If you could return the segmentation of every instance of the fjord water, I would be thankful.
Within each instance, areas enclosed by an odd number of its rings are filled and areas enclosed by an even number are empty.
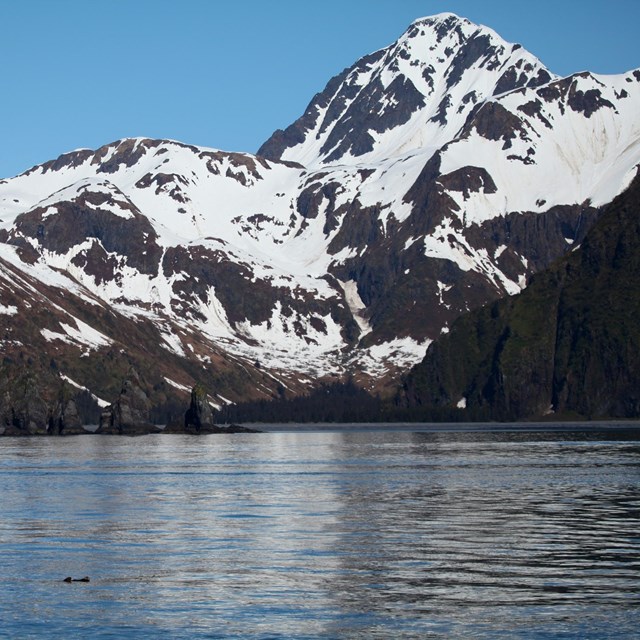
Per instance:
[[[133,438],[98,436],[1,440],[0,555],[0,637],[13,638],[440,638],[458,637],[513,638],[637,638],[640,619],[640,448],[637,431],[575,432],[378,432],[278,432],[197,437],[166,435]],[[63,583],[63,578],[88,575],[90,583]]]

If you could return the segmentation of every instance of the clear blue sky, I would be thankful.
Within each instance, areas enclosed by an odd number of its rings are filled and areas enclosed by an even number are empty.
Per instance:
[[[2,63],[0,113],[0,177],[7,177],[78,147],[94,148],[126,136],[162,137],[232,151],[255,151],[276,128],[284,128],[299,116],[315,93],[321,91],[328,80],[362,56],[389,44],[402,34],[413,19],[449,10],[494,29],[508,41],[520,43],[556,73],[564,75],[585,69],[599,73],[621,73],[640,66],[640,0],[623,0],[308,0],[0,0],[0,59]]]

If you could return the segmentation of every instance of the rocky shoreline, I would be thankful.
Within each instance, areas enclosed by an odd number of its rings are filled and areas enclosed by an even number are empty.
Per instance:
[[[152,423],[150,418],[151,406],[148,395],[137,371],[132,367],[128,371],[116,400],[102,411],[97,429],[91,430],[82,423],[76,404],[68,388],[62,381],[56,398],[47,402],[41,395],[35,377],[26,374],[10,383],[6,380],[0,382],[0,436],[15,437],[48,436],[62,436],[86,434],[96,434],[134,436],[165,433],[202,435],[220,433],[255,433],[260,431],[236,424],[218,425],[214,423],[208,392],[198,383],[192,388],[190,404],[182,421],[173,421],[163,427]]]

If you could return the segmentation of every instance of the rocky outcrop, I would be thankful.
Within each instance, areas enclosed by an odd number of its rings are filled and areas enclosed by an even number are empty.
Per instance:
[[[36,378],[28,371],[15,378],[3,376],[0,382],[0,428],[5,436],[23,436],[42,435],[46,434],[49,415],[49,410],[47,405],[40,395]]]
[[[143,387],[143,383],[135,369],[131,368],[123,382],[121,390],[117,400],[102,413],[99,426],[96,433],[120,435],[138,435],[161,432],[161,430],[150,422],[150,404],[148,395]]]
[[[168,424],[162,433],[180,433],[201,434],[224,433],[258,433],[259,431],[236,424],[224,425],[216,425],[214,421],[214,413],[212,409],[207,391],[202,384],[196,384],[192,389],[190,403],[189,407],[185,414],[183,422],[175,422]]]
[[[185,430],[199,432],[204,429],[206,430],[214,426],[213,414],[206,390],[202,385],[197,384],[192,388],[190,406],[185,415]]]
[[[68,387],[61,385],[57,401],[49,418],[47,429],[48,435],[73,435],[87,433],[83,426],[75,400],[71,396]]]
[[[57,254],[65,254],[92,238],[91,244],[74,256],[74,264],[97,278],[108,279],[115,277],[114,264],[111,264],[110,278],[105,277],[105,262],[114,262],[114,256],[123,256],[122,266],[134,269],[151,276],[157,274],[162,251],[157,242],[157,234],[148,218],[144,216],[123,192],[107,181],[101,182],[95,179],[88,179],[62,192],[53,206],[38,206],[18,217],[14,226],[9,233],[8,242],[20,246],[31,246],[35,239],[42,249]]]
[[[42,372],[30,367],[13,366],[0,372],[0,435],[15,436],[68,435],[86,433],[75,402],[73,391],[65,382],[52,372]]]

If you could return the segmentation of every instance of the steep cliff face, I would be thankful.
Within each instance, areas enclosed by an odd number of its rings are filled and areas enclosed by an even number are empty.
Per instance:
[[[151,405],[145,384],[140,378],[136,370],[132,367],[123,381],[121,389],[117,399],[101,414],[100,421],[97,431],[99,433],[118,435],[136,435],[142,433],[152,433],[160,430],[151,423]]]
[[[205,384],[215,404],[299,394],[322,382],[352,379],[364,388],[388,391],[460,315],[497,299],[520,292],[532,275],[581,243],[603,206],[628,186],[640,161],[640,71],[607,78],[586,73],[558,79],[521,46],[507,43],[491,30],[448,13],[416,21],[395,43],[360,60],[328,83],[299,120],[270,138],[256,155],[225,152],[166,140],[124,139],[96,149],[74,151],[0,183],[0,325],[6,357],[14,362],[31,360],[44,371],[54,359],[57,373],[107,404],[118,395],[122,378],[131,364],[147,378],[152,411],[169,414],[197,383]]]
[[[459,319],[448,335],[444,336],[432,347],[423,361],[412,370],[405,382],[404,397],[409,406],[460,408],[462,414],[474,418],[519,419],[551,415],[595,418],[614,417],[637,417],[640,413],[640,294],[640,178],[636,178],[631,187],[608,207],[577,249],[545,271],[533,277],[530,285],[519,295],[499,301]]]
[[[49,435],[56,436],[86,433],[74,396],[75,390],[52,372],[35,369],[29,366],[23,366],[19,363],[8,365],[6,360],[0,368],[0,435],[15,436]]]

